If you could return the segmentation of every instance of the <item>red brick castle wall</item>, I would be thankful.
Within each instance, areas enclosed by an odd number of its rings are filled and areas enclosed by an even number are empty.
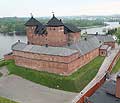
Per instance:
[[[42,35],[36,34],[34,32],[36,27],[34,26],[28,26],[30,27],[26,27],[26,30],[28,41],[29,44],[40,45],[42,46],[48,44],[48,46],[64,46],[68,44],[69,43],[74,43],[79,41],[80,39],[80,34],[79,32],[67,34],[64,34],[64,26],[56,27],[47,27],[47,33],[46,35]]]
[[[25,67],[30,68],[35,70],[51,72],[51,73],[55,73],[59,74],[68,75],[72,73],[76,70],[78,69],[89,62],[93,59],[99,55],[99,48],[96,49],[84,55],[79,57],[79,52],[71,55],[69,56],[58,56],[50,55],[36,54],[27,52],[13,51],[15,61],[16,65]]]

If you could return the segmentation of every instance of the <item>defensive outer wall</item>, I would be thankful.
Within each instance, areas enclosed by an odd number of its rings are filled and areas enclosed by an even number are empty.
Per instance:
[[[97,75],[96,76],[83,90],[76,96],[72,102],[73,103],[84,103],[84,102],[86,98],[91,96],[105,81],[106,79],[106,75],[109,71],[109,74],[112,70],[112,69],[116,63],[117,61],[120,57],[120,50],[118,47],[117,51],[116,49],[114,54],[113,52],[113,56],[112,54],[111,59],[110,57],[106,57],[106,61],[109,61],[109,63],[107,64],[104,63],[106,69],[104,69],[104,72],[102,68],[99,68],[102,70],[99,70]],[[105,63],[105,60],[104,61]]]

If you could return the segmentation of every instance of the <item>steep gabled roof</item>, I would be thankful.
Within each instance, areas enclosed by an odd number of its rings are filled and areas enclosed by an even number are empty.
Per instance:
[[[46,30],[46,26],[44,25],[38,25],[36,28],[34,33],[37,34],[41,34],[39,35],[44,34],[45,34]]]
[[[80,32],[82,30],[79,29],[75,26],[71,24],[65,24],[60,20],[55,17],[53,13],[53,17],[49,20],[46,26],[44,26],[46,25],[41,24],[39,21],[34,18],[33,19],[33,15],[25,24],[27,26],[36,26],[35,33],[36,34],[44,34],[46,31],[46,27],[47,26],[50,27],[55,27],[64,26],[64,32],[65,34],[70,33]]]
[[[41,23],[32,16],[25,24],[25,26],[34,26],[41,25]]]
[[[77,28],[77,27],[72,24],[67,24],[69,23],[65,24],[64,25],[64,30],[65,34],[72,32],[75,33],[76,32],[80,32],[81,30]]]
[[[50,27],[48,26],[53,27],[64,26],[64,25],[61,20],[57,19],[54,15],[53,13],[53,17],[48,21],[47,26]]]

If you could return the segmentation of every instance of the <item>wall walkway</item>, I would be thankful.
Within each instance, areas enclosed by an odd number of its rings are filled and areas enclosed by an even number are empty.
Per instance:
[[[104,83],[106,78],[106,74],[107,72],[111,72],[112,69],[116,62],[120,56],[120,47],[118,47],[111,51],[110,55],[109,53],[109,56],[106,57],[97,74],[93,80],[78,94],[74,99],[72,102],[73,103],[84,103],[84,99],[87,97],[90,97],[100,86]]]

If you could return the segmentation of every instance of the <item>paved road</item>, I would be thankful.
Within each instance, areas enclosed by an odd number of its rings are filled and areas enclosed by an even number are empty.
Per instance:
[[[2,96],[10,99],[13,100],[17,101],[21,103],[70,103],[70,101],[78,94],[76,93],[72,93],[59,90],[47,88],[47,87],[36,84],[30,81],[24,79],[15,75],[8,75],[7,77],[6,73],[8,73],[5,67],[0,70],[1,73],[1,71],[6,75],[0,78],[0,96]]]

